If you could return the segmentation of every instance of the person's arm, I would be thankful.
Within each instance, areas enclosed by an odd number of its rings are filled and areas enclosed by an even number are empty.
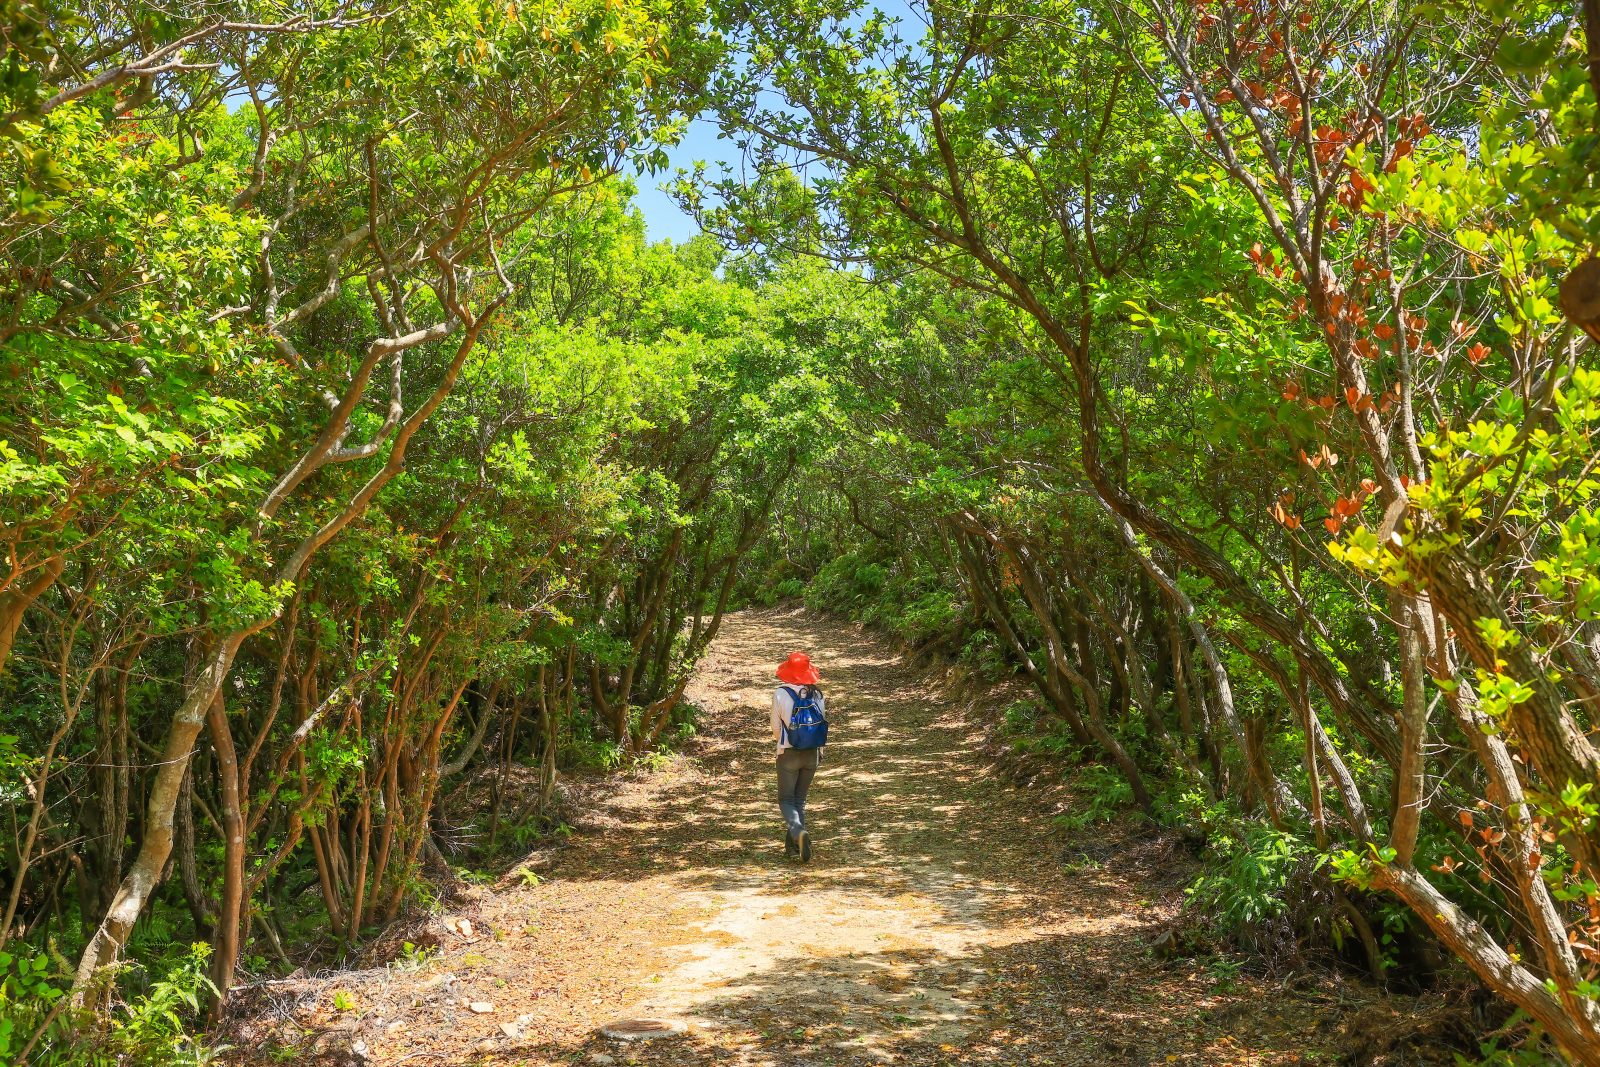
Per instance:
[[[782,733],[785,723],[785,713],[784,700],[785,694],[782,688],[774,689],[772,704],[772,732],[774,741],[782,742]]]

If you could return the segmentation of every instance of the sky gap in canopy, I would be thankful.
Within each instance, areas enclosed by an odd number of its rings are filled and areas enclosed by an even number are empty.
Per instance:
[[[639,175],[635,203],[645,219],[648,241],[670,240],[680,244],[700,232],[696,222],[663,187],[670,184],[679,171],[690,172],[697,161],[706,161],[711,178],[719,177],[726,170],[741,178],[753,177],[744,171],[742,152],[731,139],[720,137],[717,122],[701,115],[690,122],[682,140],[667,149],[669,168],[663,175]],[[863,5],[848,22],[853,26],[860,26],[875,13],[898,20],[907,43],[915,47],[927,28],[925,12],[916,11],[904,0],[885,0],[881,3]]]

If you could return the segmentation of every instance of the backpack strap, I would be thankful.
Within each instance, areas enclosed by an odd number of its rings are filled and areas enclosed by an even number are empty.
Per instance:
[[[788,694],[791,698],[791,715],[793,707],[799,703],[800,696],[794,689],[787,685],[780,685],[779,689]],[[782,722],[780,717],[779,728],[780,726],[780,744],[788,745],[788,726]]]

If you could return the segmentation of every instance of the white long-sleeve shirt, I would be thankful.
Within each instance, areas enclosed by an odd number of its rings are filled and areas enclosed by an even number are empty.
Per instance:
[[[786,733],[795,701],[785,686],[779,686],[773,692],[772,729],[773,736],[777,744],[777,752],[781,754],[790,747],[786,740]],[[813,689],[813,697],[818,708],[826,717],[826,709],[824,697],[821,691]],[[806,687],[796,686],[792,688],[803,691]]]

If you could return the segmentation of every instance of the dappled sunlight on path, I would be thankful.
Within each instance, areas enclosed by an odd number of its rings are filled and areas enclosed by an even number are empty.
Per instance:
[[[1153,959],[1145,946],[1149,932],[1170,914],[1178,883],[1160,876],[1160,862],[1066,868],[1047,806],[1007,783],[984,754],[982,725],[868,634],[803,612],[771,611],[733,615],[688,692],[702,711],[702,734],[691,755],[656,774],[582,785],[572,807],[578,833],[541,869],[540,883],[480,890],[469,908],[476,939],[444,938],[441,954],[413,975],[343,976],[375,1006],[359,1029],[369,1063],[556,1064],[574,1063],[773,1067],[867,1064],[1267,1064],[1312,1062],[1307,1005],[1240,983],[1221,984],[1192,962],[1169,966]],[[768,724],[773,666],[794,649],[806,649],[822,670],[834,730],[807,809],[817,854],[809,866],[784,857]],[[685,1024],[685,1034],[648,1042],[616,1043],[595,1033],[606,1022],[629,1017],[666,1018]],[[1141,840],[1116,827],[1106,830],[1108,851],[1136,853]]]
[[[737,619],[690,691],[711,721],[738,726],[721,734],[703,760],[725,771],[722,790],[679,797],[683,846],[697,828],[716,841],[739,839],[738,853],[753,860],[711,872],[690,870],[681,878],[683,899],[709,911],[705,941],[683,947],[689,957],[664,977],[658,994],[640,1001],[641,1013],[691,1016],[712,1030],[772,1022],[815,1047],[885,1053],[909,1042],[951,1043],[966,1040],[985,975],[975,956],[982,950],[1029,938],[1049,901],[1011,881],[1002,840],[1020,829],[981,801],[984,783],[965,723],[916,677],[885,655],[864,655],[859,634],[825,626],[806,616],[767,618],[758,626]],[[818,854],[808,868],[783,858],[765,724],[770,700],[770,671],[791,646],[807,650],[824,671],[836,741],[828,747],[808,815]]]
[[[605,870],[627,862],[658,871],[653,883],[676,900],[678,921],[661,969],[651,974],[621,1014],[685,1019],[689,1037],[635,1048],[588,1040],[586,1055],[652,1064],[1038,1063],[1293,1062],[1288,1056],[1255,1056],[1234,1042],[1193,1041],[1190,1026],[1170,1025],[1170,1012],[1209,1010],[1208,986],[1138,989],[1138,980],[1156,969],[1137,935],[1160,919],[1103,872],[1066,873],[1047,816],[999,778],[983,755],[981,730],[921,674],[855,628],[799,612],[777,611],[734,616],[688,693],[703,710],[706,735],[690,780],[620,799],[613,812],[631,830],[607,833]],[[773,666],[794,649],[806,650],[822,670],[834,728],[807,814],[818,852],[808,867],[784,858],[767,726]],[[557,873],[558,882],[584,861],[570,856]]]

